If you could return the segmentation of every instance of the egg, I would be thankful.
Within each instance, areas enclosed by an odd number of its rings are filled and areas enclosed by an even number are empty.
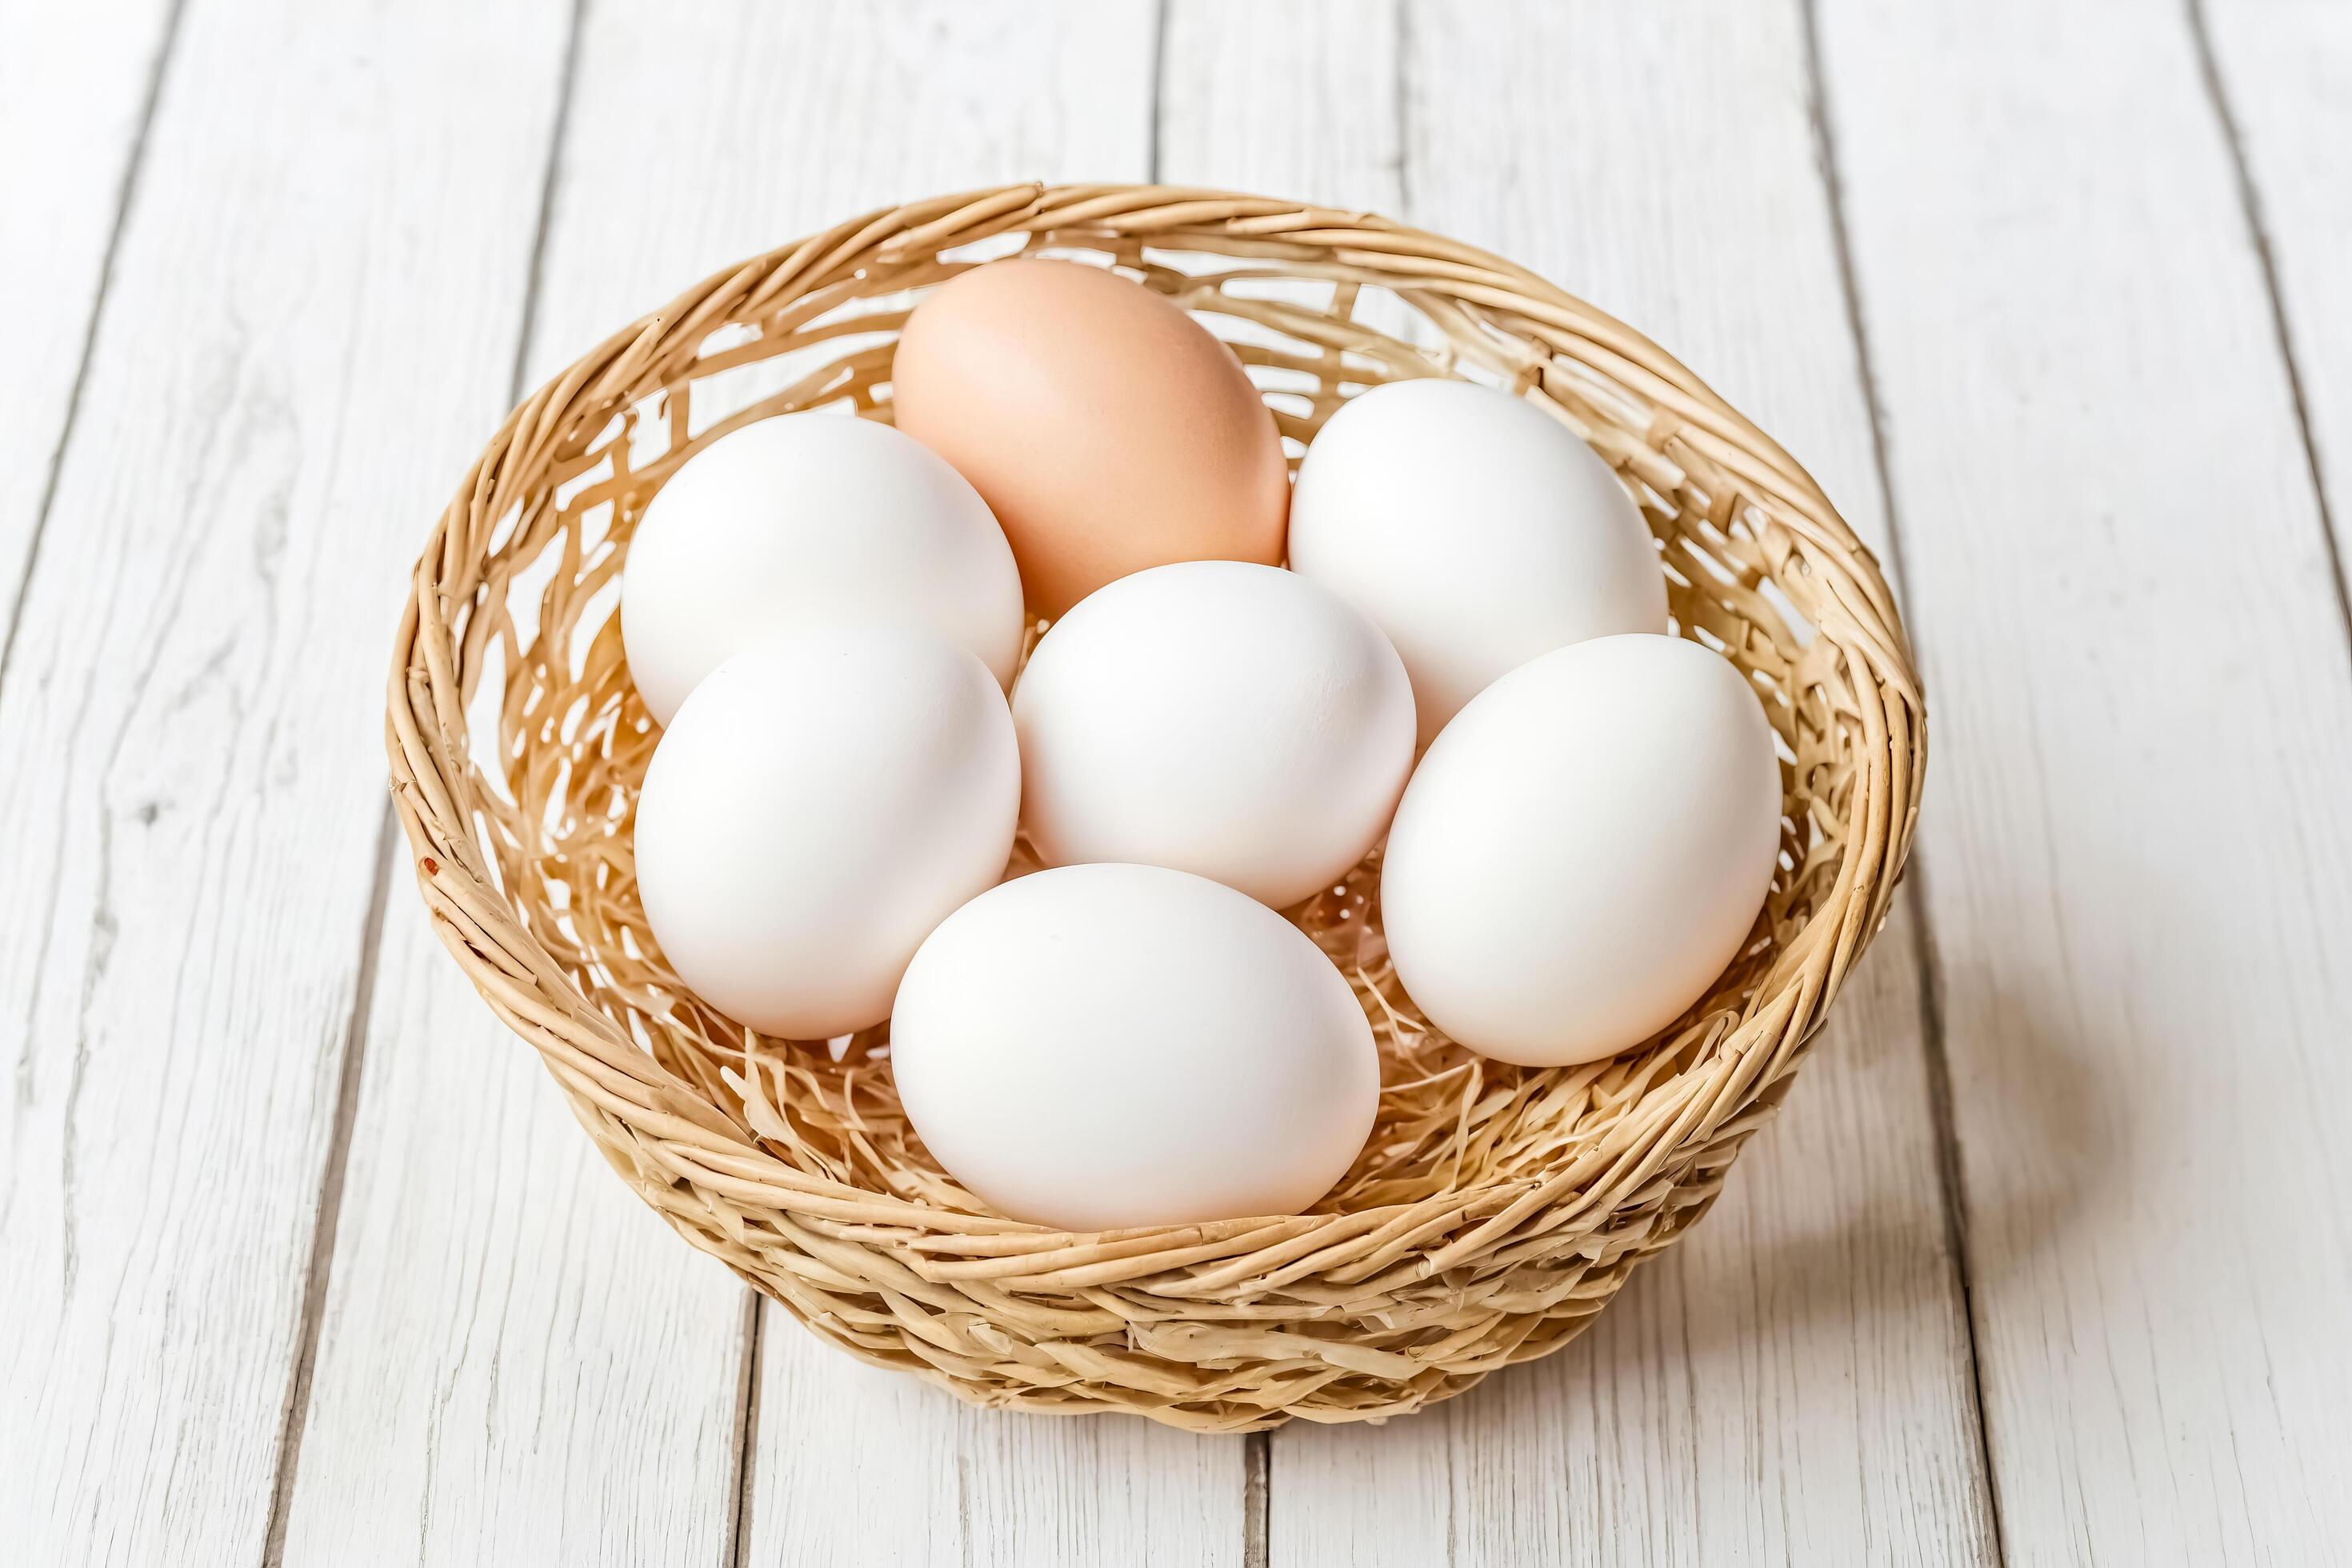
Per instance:
[[[754,422],[715,441],[684,464],[650,501],[630,543],[622,585],[622,633],[629,669],[656,721],[667,725],[694,686],[730,655],[760,637],[793,626],[883,619],[927,628],[971,651],[1003,685],[1012,679],[1025,629],[1017,571],[1003,534],[976,491],[940,457],[884,424],[820,414],[799,414]]]
[[[1100,863],[1039,871],[997,886],[955,912],[921,946],[898,989],[888,1051],[908,1120],[931,1154],[971,1192],[1010,1217],[1079,1231],[1297,1213],[1315,1203],[1345,1173],[1370,1133],[1378,1103],[1379,1065],[1370,1028],[1347,982],[1307,936],[1265,906],[1221,884],[1164,868]]]
[[[1399,656],[1370,623],[1325,588],[1282,569],[1226,560],[1167,564],[1112,582],[1077,605],[1042,638],[1016,686],[1012,705],[1021,744],[1025,830],[1045,864],[1122,860],[1170,867],[1221,881],[1277,909],[1307,898],[1342,878],[1384,831],[1412,765],[1415,731],[1412,690]]]
[[[904,326],[895,357],[891,386],[898,427],[941,454],[979,489],[1008,535],[1031,608],[1056,617],[1102,584],[1144,568],[1183,560],[1219,558],[1279,563],[1289,491],[1285,458],[1273,418],[1232,352],[1167,299],[1106,268],[1051,260],[1003,259],[963,272],[920,303]]]
[[[1463,1045],[1505,1061],[1537,1067],[1590,1062],[1640,1045],[1697,1001],[1742,948],[1769,889],[1780,850],[1781,792],[1773,733],[1756,693],[1734,665],[1698,644],[1657,635],[1623,635],[1583,642],[1549,653],[1505,676],[1466,704],[1427,751],[1402,797],[1383,857],[1381,899],[1387,943],[1399,982],[1432,1023]]]
[[[1412,680],[1424,744],[1475,695],[1504,673],[1550,649],[1601,635],[1665,631],[1668,612],[1657,551],[1630,494],[1600,457],[1568,427],[1528,400],[1469,382],[1425,377],[1375,387],[1341,406],[1312,442],[1302,463],[1291,508],[1288,545],[1291,568],[1331,588],[1376,623],[1399,650]]]
[[[1019,795],[1017,744],[1004,698],[992,672],[972,654],[928,631],[884,624],[808,628],[758,642],[723,662],[688,697],[656,746],[635,808],[635,871],[646,921],[676,973],[718,1010],[767,1036],[824,1039],[881,1023],[909,958],[940,921],[1003,875],[1014,837]]]

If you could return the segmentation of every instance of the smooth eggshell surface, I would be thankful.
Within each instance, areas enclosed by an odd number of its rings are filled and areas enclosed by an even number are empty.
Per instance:
[[[1099,586],[1140,569],[1176,561],[1216,558],[1279,563],[1289,491],[1285,458],[1273,418],[1232,352],[1165,298],[1105,268],[1050,260],[998,260],[960,275],[920,304],[903,328],[891,374],[898,427],[940,452],[980,490],[1009,537],[1031,608],[1055,617]]]
[[[878,625],[814,629],[761,642],[725,661],[695,689],[658,742],[639,797],[635,834],[636,874],[648,923],[677,975],[720,1012],[768,1036],[825,1039],[882,1022],[909,957],[945,916],[1000,878],[1010,855],[1019,801],[1018,750],[1005,700],[992,674],[973,655],[928,632]]]
[[[1400,658],[1377,629],[1328,590],[1283,569],[1221,560],[1167,565],[1126,577],[1091,595],[1048,631],[1022,673],[1012,704],[1023,754],[1025,827],[1045,864],[1124,860],[1171,867],[1224,882],[1277,909],[1307,898],[1342,878],[1384,831],[1412,766],[1415,730],[1411,688]]]
[[[1502,674],[1550,649],[1599,636],[1665,630],[1668,611],[1657,550],[1629,493],[1597,454],[1564,425],[1526,399],[1468,382],[1426,377],[1375,387],[1341,406],[1310,444],[1297,482],[1287,539],[1291,568],[1328,586],[1377,624],[1397,648],[1412,678],[1423,743],[1474,696]]]
[[[1640,1045],[1697,1001],[1739,951],[1769,891],[1780,848],[1781,786],[1772,732],[1758,697],[1733,664],[1698,644],[1654,634],[1592,639],[1547,654],[1506,676],[1467,704],[1425,753],[1402,800],[1383,858],[1381,902],[1388,948],[1401,984],[1432,1023],[1462,1044],[1503,1061],[1538,1066],[1587,1063]]]
[[[998,886],[956,912],[922,945],[899,988],[889,1047],[898,1089],[912,1127],[949,1173],[1011,1217],[1079,1231],[1297,1213],[1321,1198],[1345,1173],[1369,1137],[1377,1110],[1379,1065],[1370,1028],[1346,980],[1308,938],[1269,909],[1223,885],[1160,867],[1089,865],[1041,871]]]
[[[1011,680],[1025,631],[1018,574],[1003,535],[976,490],[938,455],[884,424],[821,414],[797,414],[759,421],[723,437],[688,459],[653,498],[630,542],[622,587],[622,635],[632,675],[656,721],[667,725],[695,685],[729,655],[761,637],[798,626],[886,620],[927,628],[973,652],[1003,685]]]

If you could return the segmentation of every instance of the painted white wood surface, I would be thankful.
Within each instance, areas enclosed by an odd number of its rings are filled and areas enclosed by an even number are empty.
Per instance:
[[[1402,16],[1397,0],[1311,0],[1274,9],[1238,0],[1169,0],[1158,89],[1160,172],[1162,180],[1309,200],[1401,216],[1406,208],[1397,87]]]
[[[560,9],[425,4],[389,10],[192,0],[180,27],[0,703],[0,982],[15,1070],[0,1160],[0,1312],[9,1344],[0,1384],[0,1537],[9,1560],[35,1563],[254,1563],[261,1558],[382,817],[381,672],[415,527],[501,405],[553,99]]]
[[[744,0],[685,7],[642,0],[600,0],[589,9],[530,368],[536,383],[612,331],[715,269],[871,207],[994,182],[1033,178],[1141,180],[1149,154],[1154,16],[1150,0],[976,7],[942,0],[811,0],[782,6]]]
[[[1244,1437],[1184,1434],[1133,1418],[1076,1418],[976,1410],[902,1373],[866,1366],[824,1345],[769,1303],[764,1327],[746,1562],[761,1564],[967,1563],[997,1568],[1113,1563],[1147,1568],[1216,1568],[1244,1563]]]
[[[2328,1563],[2352,1556],[2326,1507],[2352,1454],[2352,1167],[2324,1132],[2350,1063],[2352,683],[2330,562],[2224,128],[2200,77],[2200,18],[2253,185],[2336,518],[2352,469],[2350,37],[2326,0],[1890,7],[1818,0],[1827,97],[1937,734],[1920,876],[1952,1075],[1991,1470],[2009,1562]],[[366,915],[379,793],[381,642],[423,523],[506,399],[570,9],[430,5],[397,13],[185,0],[0,703],[0,1037],[14,1071],[0,1162],[0,1556],[72,1563],[261,1559]],[[1566,1353],[1389,1429],[1277,1434],[1261,1543],[1245,1534],[1244,1445],[1112,1423],[987,1415],[828,1352],[770,1308],[752,1367],[740,1289],[684,1248],[600,1166],[525,1049],[477,1011],[395,868],[284,1561],[867,1560],[1273,1562],[1990,1561],[1993,1545],[1939,1188],[1908,900],[1713,1215]],[[1013,10],[938,3],[662,8],[600,0],[589,16],[527,363],[536,374],[709,268],[862,205],[1002,176],[1141,178],[1150,151],[1152,54],[1164,47],[1160,173],[1374,205],[1510,251],[1656,333],[1789,442],[1873,540],[1884,524],[1807,111],[1797,5],[1169,4]],[[19,310],[0,396],[0,606],[14,592],[77,377],[167,1],[0,10],[0,281]],[[735,1452],[737,1402],[754,1369],[755,1449]]]
[[[2311,1563],[2350,1552],[2337,1501],[2352,1450],[2352,1174],[2329,1112],[2351,1097],[2352,684],[2343,623],[2252,245],[2184,13],[2114,0],[1895,6],[1824,0],[1820,19],[1832,124],[1936,729],[1936,770],[1922,838],[1967,1203],[1969,1271],[2000,1517],[2011,1562]]]
[[[1939,1563],[1991,1560],[1964,1315],[1946,1234],[1910,921],[1899,914],[1843,1000],[1785,1115],[1749,1149],[1707,1222],[1642,1276],[1580,1342],[1553,1360],[1505,1373],[1451,1406],[1382,1428],[1286,1428],[1273,1436],[1269,1474],[1269,1561],[1288,1563],[1805,1561]],[[1489,5],[1473,27],[1446,6],[1265,8],[1178,0],[1169,27],[1161,150],[1165,175],[1365,205],[1506,252],[1653,331],[1805,458],[1867,538],[1885,539],[1868,420],[1807,112],[1802,21],[1795,7],[1686,0],[1641,6]],[[1645,84],[1642,113],[1626,113],[1626,82]]]
[[[7,457],[0,464],[0,647],[5,645],[79,373],[123,190],[166,38],[169,0],[102,0],[70,7],[30,0],[9,0],[0,6],[0,299],[10,302],[13,319],[0,388],[0,435]]]
[[[2344,534],[2352,525],[2352,7],[2331,0],[2202,0],[2201,11],[2227,111],[2233,121],[2269,250],[2305,413],[2336,536],[2339,574],[2345,574]]]
[[[488,1012],[430,931],[404,866],[395,865],[310,1410],[299,1443],[283,1561],[524,1565],[721,1561],[733,1513],[746,1307],[743,1289],[720,1266],[698,1259],[598,1157],[532,1054]]]

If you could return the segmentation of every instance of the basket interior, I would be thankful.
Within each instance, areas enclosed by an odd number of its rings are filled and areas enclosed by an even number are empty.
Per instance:
[[[1396,983],[1381,939],[1376,850],[1344,883],[1290,913],[1349,978],[1373,1026],[1382,1058],[1382,1100],[1373,1138],[1318,1211],[1354,1212],[1574,1170],[1675,1116],[1739,1045],[1739,1024],[1770,1001],[1816,911],[1832,900],[1847,860],[1850,803],[1865,723],[1851,655],[1817,633],[1824,593],[1790,545],[1784,519],[1721,480],[1706,489],[1639,367],[1612,359],[1605,343],[1572,357],[1522,317],[1272,240],[1171,231],[1143,240],[1081,229],[1000,236],[954,249],[865,268],[776,309],[751,300],[710,322],[697,352],[562,437],[544,477],[495,525],[473,595],[453,613],[470,756],[459,775],[479,847],[517,920],[591,1006],[776,1158],[809,1175],[961,1214],[990,1212],[939,1170],[907,1129],[887,1067],[887,1026],[827,1043],[760,1039],[709,1008],[677,983],[646,928],[633,877],[631,822],[635,795],[658,735],[627,677],[616,611],[628,538],[647,500],[687,456],[744,422],[800,409],[887,420],[896,333],[920,294],[964,268],[1018,250],[1113,267],[1174,299],[1234,348],[1275,414],[1293,462],[1338,405],[1372,384],[1414,375],[1464,375],[1533,396],[1593,443],[1633,491],[1657,540],[1675,630],[1730,658],[1749,678],[1780,739],[1785,795],[1781,867],[1748,947],[1700,1003],[1645,1048],[1587,1067],[1527,1070],[1476,1057],[1431,1029]],[[1775,1064],[1754,1089],[1769,1106]]]

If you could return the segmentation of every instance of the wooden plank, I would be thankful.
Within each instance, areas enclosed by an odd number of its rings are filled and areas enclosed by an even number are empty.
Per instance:
[[[0,647],[5,647],[70,413],[128,181],[170,36],[171,0],[104,0],[71,7],[13,0],[0,8],[0,298],[17,302],[5,377],[0,377],[0,430],[8,431],[10,459],[0,467]]]
[[[667,264],[672,280],[871,205],[1009,178],[1144,179],[1150,153],[1155,12],[1144,0],[982,8],[937,2],[881,8],[840,0],[803,9],[788,26],[757,6],[724,22],[726,43],[652,6],[617,10],[609,58],[615,91],[642,98],[649,72],[664,101],[697,103],[692,164],[704,172],[694,221],[659,244],[696,237]],[[1243,1439],[1204,1439],[1128,1420],[1071,1420],[975,1412],[904,1376],[864,1368],[814,1340],[770,1302],[763,1317],[753,1464],[746,1502],[747,1563],[841,1561],[1198,1564],[1240,1563],[1244,1545]],[[614,122],[591,162],[611,170],[628,166],[630,127]]]
[[[2321,0],[2203,0],[2189,14],[2202,27],[2222,109],[2252,190],[2251,212],[2265,243],[2268,268],[2298,384],[2294,387],[2333,526],[2339,579],[2351,590],[2344,534],[2352,524],[2352,293],[2344,284],[2352,275],[2352,8]]]
[[[11,1331],[0,1405],[0,1536],[25,1563],[254,1562],[262,1555],[383,817],[380,710],[383,654],[418,528],[503,400],[546,153],[565,14],[554,2],[488,10],[443,0],[388,10],[190,0],[161,98],[0,704],[0,853],[12,893],[0,911],[0,995],[7,999],[13,1101],[0,1148],[0,1316]]]
[[[1751,1147],[1707,1223],[1643,1274],[1586,1338],[1557,1359],[1504,1373],[1462,1401],[1385,1429],[1288,1427],[1274,1436],[1269,1473],[1270,1557],[1274,1563],[1983,1561],[1991,1554],[1963,1317],[1945,1228],[1910,921],[1900,912],[1841,1004],[1787,1115]],[[1866,537],[1885,538],[1869,428],[1808,121],[1802,28],[1796,7],[1708,3],[1488,8],[1474,29],[1444,6],[1414,6],[1369,24],[1360,5],[1282,13],[1181,0],[1171,18],[1164,151],[1169,176],[1285,190],[1391,211],[1526,261],[1658,335],[1807,460]]]
[[[2011,1562],[2340,1562],[2347,1542],[2335,1505],[2352,1443],[2352,1172],[2327,1113],[2352,1095],[2352,999],[2342,956],[2352,945],[2352,688],[2342,616],[2256,254],[2184,13],[2113,0],[1895,6],[1826,0],[1819,18],[1834,142],[1937,726],[1937,769],[1922,834],[1964,1180],[1973,1302],[2000,1517]]]
[[[762,1341],[755,1489],[750,1499],[749,1562],[760,1563],[970,1563],[988,1568],[1117,1563],[1144,1568],[1237,1567],[1244,1562],[1242,1437],[1192,1436],[1128,1416],[1066,1417],[974,1409],[903,1373],[861,1365],[803,1331],[771,1301]]]

